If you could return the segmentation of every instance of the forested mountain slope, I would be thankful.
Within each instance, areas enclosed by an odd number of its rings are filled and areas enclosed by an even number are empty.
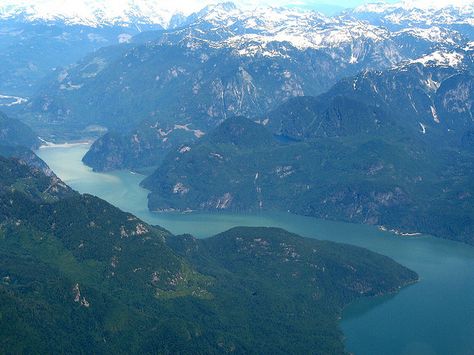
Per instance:
[[[343,353],[342,338],[336,324],[342,307],[356,298],[393,292],[417,279],[416,274],[385,257],[356,247],[302,238],[279,229],[237,228],[206,240],[197,240],[189,236],[174,236],[161,228],[151,226],[95,197],[76,193],[55,177],[50,177],[13,159],[0,158],[0,330],[0,344],[3,351],[36,353],[53,352],[81,353],[85,351],[99,353],[157,352],[162,353],[193,352],[220,353],[224,352],[321,353]]]

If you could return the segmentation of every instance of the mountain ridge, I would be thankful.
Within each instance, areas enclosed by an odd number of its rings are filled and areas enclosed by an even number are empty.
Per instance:
[[[474,77],[469,73],[443,67],[424,67],[419,63],[384,71],[367,71],[341,81],[328,92],[317,97],[295,97],[256,121],[262,125],[259,130],[266,130],[280,137],[280,141],[259,145],[250,143],[240,146],[231,143],[232,139],[224,134],[227,130],[218,128],[193,144],[182,146],[171,151],[152,175],[143,181],[143,186],[150,190],[149,207],[152,211],[183,210],[222,210],[243,211],[276,210],[323,218],[386,226],[409,233],[421,232],[474,244],[472,210],[468,201],[474,195],[470,178],[474,164],[472,142],[473,120],[472,110]],[[450,213],[446,213],[444,205],[450,205]],[[258,142],[255,138],[248,138],[248,142]],[[246,134],[252,137],[258,130]]]
[[[162,228],[150,225],[94,196],[78,194],[55,177],[50,177],[15,160],[0,157],[0,313],[0,346],[7,352],[26,352],[61,351],[67,348],[69,353],[83,353],[85,348],[95,353],[156,352],[164,353],[193,352],[220,353],[224,351],[260,353],[265,349],[277,353],[295,353],[344,354],[344,348],[338,322],[343,307],[357,298],[393,293],[418,280],[417,274],[398,264],[389,258],[358,247],[303,238],[280,229],[250,228],[235,228],[208,240],[199,240],[189,236],[174,236]],[[245,267],[235,267],[242,261]]]

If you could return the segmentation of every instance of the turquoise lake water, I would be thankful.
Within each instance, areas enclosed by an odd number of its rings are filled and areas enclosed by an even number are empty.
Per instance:
[[[397,295],[358,301],[345,310],[341,323],[341,328],[345,334],[347,351],[357,354],[378,355],[405,354],[474,355],[474,248],[463,244],[426,236],[406,238],[380,231],[375,227],[338,222],[334,222],[282,213],[239,214],[223,213],[155,214],[147,210],[147,191],[139,187],[139,182],[145,177],[126,171],[107,173],[95,173],[80,162],[89,146],[84,144],[70,146],[41,148],[37,153],[64,181],[79,192],[93,194],[124,210],[132,213],[149,223],[159,225],[176,234],[189,233],[199,237],[207,237],[235,226],[272,226],[281,227],[304,236],[358,245],[389,256],[404,265],[416,271],[420,276],[420,282],[404,289]]]

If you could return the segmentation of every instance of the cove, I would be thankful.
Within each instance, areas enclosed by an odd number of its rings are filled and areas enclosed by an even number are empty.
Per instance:
[[[364,299],[353,304],[345,310],[340,326],[346,338],[345,342],[347,351],[360,355],[403,354],[429,354],[474,355],[474,248],[464,244],[427,236],[407,238],[380,231],[375,227],[323,220],[284,213],[236,214],[230,213],[199,213],[179,214],[175,213],[157,214],[149,212],[147,208],[147,191],[138,186],[143,176],[125,171],[109,173],[95,173],[80,161],[89,147],[88,143],[40,148],[37,153],[55,172],[64,181],[79,192],[93,194],[124,210],[134,214],[151,224],[157,224],[176,234],[190,233],[198,237],[207,237],[235,226],[272,226],[281,227],[304,236],[358,245],[391,257],[400,263],[416,271],[420,276],[420,282],[404,289],[399,294],[378,298]]]

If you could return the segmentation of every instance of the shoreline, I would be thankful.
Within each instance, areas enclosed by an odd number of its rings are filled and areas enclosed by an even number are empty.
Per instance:
[[[386,227],[382,225],[381,225],[377,227],[380,231],[390,233],[398,236],[405,237],[420,237],[424,235],[423,233],[419,232],[402,232],[401,230],[397,229],[389,229]]]
[[[40,137],[38,137],[40,140],[42,144],[37,148],[40,149],[44,149],[65,148],[71,148],[77,146],[82,146],[90,145],[94,142],[92,140],[82,141],[76,141],[60,143],[56,143],[48,141],[45,140]]]

